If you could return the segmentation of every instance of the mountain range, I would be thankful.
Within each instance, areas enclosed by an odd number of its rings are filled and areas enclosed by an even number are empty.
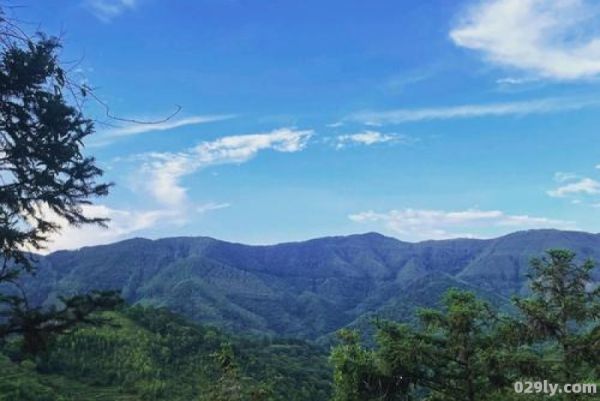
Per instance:
[[[531,258],[541,256],[549,248],[566,248],[576,252],[580,260],[590,258],[600,261],[600,235],[581,232],[550,230],[533,230],[518,232],[493,239],[457,239],[409,243],[375,233],[314,239],[307,241],[265,246],[253,246],[227,242],[207,237],[179,237],[154,240],[135,238],[108,245],[88,247],[73,251],[61,251],[38,257],[37,276],[25,279],[24,285],[31,301],[37,304],[52,304],[58,296],[85,292],[96,289],[119,290],[128,303],[166,308],[198,322],[215,325],[236,332],[247,332],[326,341],[339,328],[347,326],[367,327],[373,317],[399,320],[410,319],[417,306],[435,306],[443,292],[450,287],[471,289],[501,308],[509,307],[511,295],[527,292],[526,276]]]

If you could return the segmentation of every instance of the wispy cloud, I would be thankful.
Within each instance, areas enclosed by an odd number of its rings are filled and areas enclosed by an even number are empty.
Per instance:
[[[485,0],[467,10],[456,27],[450,32],[450,36],[456,45],[480,52],[490,62],[532,73],[544,78],[571,80],[593,77],[600,74],[600,37],[596,28],[600,14],[600,9],[593,1],[579,0]]]
[[[504,229],[508,231],[527,228],[575,228],[575,222],[522,215],[510,215],[498,210],[488,210],[471,209],[460,211],[453,211],[418,209],[393,210],[386,212],[367,211],[349,215],[350,220],[358,223],[382,225],[386,229],[394,233],[400,238],[408,240],[443,239],[461,237],[475,237],[473,230],[491,228]]]
[[[203,214],[210,211],[218,210],[228,208],[232,205],[229,203],[219,203],[211,202],[209,203],[203,204],[197,207],[196,210],[198,213]]]
[[[174,129],[186,126],[203,124],[221,121],[234,118],[234,115],[201,115],[193,116],[156,123],[140,124],[142,123],[132,123],[126,126],[98,133],[90,142],[89,146],[94,147],[105,146],[111,144],[117,140],[126,137],[138,135],[152,132],[173,130]]]
[[[104,22],[109,22],[127,11],[135,9],[139,1],[140,0],[84,0],[84,5],[99,19]]]
[[[554,189],[547,192],[549,196],[556,197],[565,197],[579,195],[595,195],[600,194],[600,182],[590,178],[585,177],[581,178],[574,176],[562,177],[561,175],[559,182],[565,183],[555,189]]]
[[[527,84],[533,82],[534,82],[538,79],[523,77],[504,77],[496,80],[496,83],[500,85],[518,85]]]
[[[531,114],[541,114],[562,111],[577,110],[588,107],[600,105],[600,101],[592,99],[552,98],[534,100],[485,104],[473,104],[445,107],[387,110],[389,111],[367,111],[354,114],[349,119],[372,125],[396,124],[429,120],[440,120],[494,116],[519,116]]]
[[[416,71],[406,71],[401,74],[396,75],[392,76],[385,80],[382,86],[384,90],[393,92],[398,93],[405,91],[406,88],[410,86],[429,79],[435,74],[436,67],[425,67]]]
[[[49,252],[64,249],[76,249],[85,246],[110,243],[127,237],[139,231],[150,228],[160,223],[174,224],[178,222],[179,211],[163,209],[156,210],[136,211],[110,208],[104,205],[83,205],[82,210],[87,217],[97,217],[110,219],[107,228],[89,225],[78,227],[70,225],[47,208],[42,208],[42,212],[46,218],[63,226],[61,231],[53,236],[45,252]]]
[[[303,150],[313,134],[313,130],[298,130],[290,128],[283,128],[266,133],[222,137],[216,140],[208,142],[203,142],[194,147],[178,153],[162,153],[158,152],[142,155],[145,161],[141,168],[141,180],[151,195],[159,202],[166,205],[175,206],[185,203],[187,190],[180,182],[183,177],[192,174],[200,169],[213,165],[242,163],[251,159],[261,151],[266,150],[289,153],[297,152]]]
[[[578,179],[580,177],[576,174],[571,172],[567,172],[559,171],[554,174],[554,180],[557,182],[562,183],[564,182]]]
[[[369,130],[353,134],[340,135],[335,138],[335,145],[338,150],[352,144],[367,145],[390,142],[396,142],[406,140],[406,136],[395,134],[385,134],[377,131]]]

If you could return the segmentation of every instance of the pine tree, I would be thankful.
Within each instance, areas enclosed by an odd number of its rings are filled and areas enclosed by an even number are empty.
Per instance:
[[[498,370],[494,366],[498,361],[496,354],[500,351],[499,344],[494,341],[494,332],[497,319],[494,312],[487,303],[477,299],[473,293],[451,289],[443,296],[443,310],[425,309],[418,311],[421,330],[413,334],[413,346],[420,354],[417,360],[420,362],[422,374],[418,378],[420,384],[432,390],[431,400],[460,401],[484,401],[499,383],[504,381],[502,376],[498,377]]]
[[[223,343],[219,351],[213,354],[213,356],[220,370],[220,375],[216,379],[213,384],[205,393],[201,399],[203,401],[270,401],[273,399],[272,390],[269,386],[255,380],[243,374],[238,364],[233,347],[228,343]]]
[[[576,383],[586,377],[595,369],[596,377],[598,373],[600,343],[598,339],[600,315],[600,288],[593,288],[591,275],[595,264],[589,260],[579,264],[574,261],[576,256],[572,251],[555,249],[548,251],[546,257],[534,259],[531,264],[530,285],[532,295],[528,298],[516,298],[515,303],[524,317],[528,335],[533,343],[544,345],[544,366],[549,379],[565,383]]]
[[[86,316],[96,310],[116,306],[114,294],[99,293],[63,300],[62,307],[43,310],[27,303],[26,295],[19,284],[21,274],[34,271],[34,261],[31,253],[43,249],[51,235],[60,231],[62,220],[66,225],[105,224],[105,219],[86,216],[82,207],[90,203],[92,198],[108,195],[110,184],[96,181],[102,176],[102,170],[97,166],[94,158],[83,154],[83,141],[94,132],[93,124],[65,94],[75,89],[69,84],[68,76],[58,61],[59,40],[39,34],[34,38],[29,37],[3,15],[0,8],[0,289],[0,340],[11,334],[25,334],[25,350],[37,353],[45,343],[46,334],[63,332],[73,323],[92,322]]]
[[[349,329],[343,329],[338,332],[338,337],[341,343],[332,350],[330,360],[334,368],[334,390],[333,401],[393,401],[407,400],[410,387],[407,375],[403,372],[401,367],[396,365],[390,368],[382,364],[382,360],[377,352],[363,347],[360,343],[360,339],[357,332]]]

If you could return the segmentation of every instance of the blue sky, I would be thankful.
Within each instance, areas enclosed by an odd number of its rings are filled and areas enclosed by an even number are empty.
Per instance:
[[[97,133],[87,142],[87,151],[96,156],[115,186],[112,194],[85,212],[112,218],[111,228],[66,229],[50,249],[73,248],[136,236],[152,237],[203,235],[247,243],[270,243],[370,231],[376,231],[410,241],[459,237],[491,237],[518,230],[549,227],[597,232],[600,221],[600,80],[600,6],[596,1],[572,0],[405,1],[223,0],[172,1],[146,0],[59,0],[51,2],[32,1],[13,12],[27,24],[64,37],[63,61],[71,63],[73,77],[89,83],[114,114],[132,119],[161,120],[180,105],[183,109],[166,123],[144,125],[111,121],[112,126],[97,124]],[[105,122],[101,107],[89,101],[88,115]]]

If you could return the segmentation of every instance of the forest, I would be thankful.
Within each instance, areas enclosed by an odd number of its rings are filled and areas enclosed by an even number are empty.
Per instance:
[[[419,295],[431,305],[410,304],[389,281],[382,254],[365,253],[353,266],[341,257],[330,238],[324,248],[330,253],[312,254],[313,259],[337,258],[333,271],[339,276],[351,266],[351,277],[367,264],[383,270],[372,289],[364,276],[333,285],[329,277],[280,281],[276,301],[269,304],[250,295],[254,302],[252,310],[241,309],[232,299],[264,285],[256,279],[281,268],[281,257],[266,272],[266,258],[256,250],[204,240],[200,248],[214,252],[205,264],[178,264],[149,284],[141,282],[143,268],[124,278],[126,271],[109,272],[92,280],[99,288],[87,288],[91,282],[60,280],[63,270],[49,272],[40,266],[41,252],[51,236],[67,226],[108,225],[108,219],[86,215],[82,208],[112,191],[112,183],[103,181],[103,171],[83,146],[87,137],[95,133],[94,121],[85,117],[79,101],[94,96],[91,87],[72,81],[58,58],[61,41],[41,34],[29,36],[0,13],[0,289],[0,400],[5,401],[264,401],[411,401],[484,401],[549,399],[543,388],[518,383],[586,384],[589,391],[600,384],[600,293],[596,264],[567,249],[550,249],[530,260],[525,292],[514,292],[510,300],[505,293],[475,289],[484,280],[467,282],[464,275],[451,276],[460,262],[473,259],[466,252],[433,254],[432,245],[420,250],[373,235],[343,240],[352,242],[351,252],[363,250],[354,241],[383,243],[392,256],[400,258],[398,252],[416,252],[427,262],[417,263],[413,253],[402,270],[415,291],[423,288],[416,285],[439,274],[445,278]],[[212,290],[234,275],[223,253],[237,262],[242,251],[255,256],[244,272],[247,283],[252,272],[255,286],[230,285],[240,292],[219,298]],[[401,320],[368,312],[369,301],[396,311]],[[208,285],[195,275],[199,267],[219,272]],[[207,291],[191,305],[176,297],[186,292],[195,294],[198,287]],[[551,396],[555,400],[581,400],[586,395],[563,392]],[[165,290],[169,278],[175,279],[178,292]],[[369,294],[383,289],[390,298],[382,300]],[[470,264],[491,275],[495,267]],[[70,291],[54,292],[51,283],[59,283]],[[314,274],[306,263],[294,271]],[[336,302],[319,296],[335,291]],[[63,253],[52,259],[57,263],[72,255]],[[201,312],[210,316],[209,322],[194,318]],[[441,269],[444,254],[454,262]],[[362,292],[366,295],[358,304],[352,296]],[[301,261],[295,250],[288,260]],[[96,258],[95,263],[108,263],[109,258]],[[291,245],[266,252],[288,251]],[[302,295],[290,293],[293,288],[302,288]],[[505,286],[505,275],[494,282]],[[282,310],[289,320],[277,319]],[[120,279],[121,288],[111,288]],[[523,284],[516,278],[515,289]]]
[[[452,289],[445,294],[438,308],[417,309],[413,320],[406,322],[374,320],[375,338],[366,338],[354,329],[341,329],[329,348],[302,340],[228,334],[214,327],[198,325],[163,309],[121,305],[108,312],[94,312],[102,316],[102,323],[84,324],[65,334],[51,336],[45,349],[32,354],[25,346],[22,336],[5,337],[2,348],[0,399],[31,401],[54,400],[287,400],[359,401],[366,400],[538,400],[548,396],[532,386],[530,394],[515,391],[515,383],[544,381],[559,384],[600,384],[598,368],[600,295],[598,289],[589,289],[590,277],[595,267],[592,262],[574,263],[575,254],[566,250],[549,250],[546,256],[532,260],[530,277],[531,295],[513,298],[514,311],[500,311],[471,292]],[[564,400],[581,399],[582,395],[556,394],[552,399]]]

